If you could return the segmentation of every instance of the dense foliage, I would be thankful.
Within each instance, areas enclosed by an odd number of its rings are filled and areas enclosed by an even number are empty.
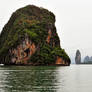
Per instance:
[[[34,55],[33,54],[29,61],[29,63],[31,59],[32,62],[36,62],[35,63],[44,65],[45,63],[45,65],[52,64],[52,65],[55,64],[56,56],[58,56],[62,58],[63,58],[63,60],[67,62],[67,61],[70,62],[70,60],[68,56],[65,52],[64,49],[61,49],[57,47],[52,48],[52,47],[48,45],[44,45],[44,47],[43,45],[41,49],[38,53],[37,51]]]

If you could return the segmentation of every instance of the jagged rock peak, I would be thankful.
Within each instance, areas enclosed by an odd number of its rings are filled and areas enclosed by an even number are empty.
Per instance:
[[[77,64],[81,64],[81,54],[79,50],[76,51],[75,62]]]

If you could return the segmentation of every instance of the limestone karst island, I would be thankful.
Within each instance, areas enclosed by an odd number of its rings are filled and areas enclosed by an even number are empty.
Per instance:
[[[0,61],[1,65],[2,63],[6,65],[70,65],[70,61],[71,62],[69,57],[66,53],[65,50],[60,47],[60,41],[56,30],[55,23],[55,15],[51,12],[46,9],[34,6],[35,5],[28,5],[28,6],[21,8],[14,12],[11,17],[7,24],[4,27],[0,35]]]

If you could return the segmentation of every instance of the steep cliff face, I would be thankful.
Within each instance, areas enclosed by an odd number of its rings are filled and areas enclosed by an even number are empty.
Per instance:
[[[79,50],[76,51],[75,62],[77,64],[81,64],[81,54]]]
[[[58,35],[56,31],[55,22],[55,17],[53,13],[45,9],[37,7],[32,5],[29,5],[25,7],[17,10],[17,11],[13,13],[10,19],[6,25],[4,27],[0,35],[0,62],[6,64],[23,64],[40,65],[56,65],[54,64],[61,65],[70,65],[70,59],[64,50],[60,46],[60,41]]]

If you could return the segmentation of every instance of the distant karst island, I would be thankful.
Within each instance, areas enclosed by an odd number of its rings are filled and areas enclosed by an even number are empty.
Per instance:
[[[81,64],[81,54],[79,50],[76,51],[75,62],[77,64]]]
[[[92,64],[92,55],[91,57],[87,56],[85,56],[83,63],[84,64]]]
[[[21,8],[14,12],[11,17],[7,24],[4,27],[0,35],[0,63],[2,63],[6,65],[66,65],[64,66],[70,65],[71,61],[69,57],[66,53],[65,50],[60,47],[60,41],[56,30],[55,23],[55,15],[51,12],[46,9],[34,6],[35,5],[28,5],[28,6]]]
[[[75,63],[78,64],[92,64],[92,55],[91,57],[87,56],[85,56],[83,61],[81,61],[81,53],[78,49],[76,52],[75,59]]]

